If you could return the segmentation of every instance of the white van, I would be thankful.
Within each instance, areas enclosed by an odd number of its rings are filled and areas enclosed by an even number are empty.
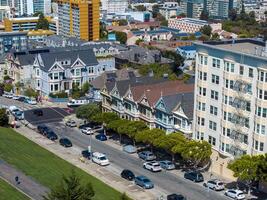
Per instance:
[[[102,166],[105,166],[110,164],[108,159],[107,159],[106,155],[98,152],[94,152],[92,155],[92,161]]]

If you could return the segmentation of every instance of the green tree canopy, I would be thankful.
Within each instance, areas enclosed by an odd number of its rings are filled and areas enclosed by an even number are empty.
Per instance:
[[[98,104],[94,103],[90,103],[90,104],[83,105],[79,107],[78,108],[76,111],[76,115],[78,118],[85,119],[91,121],[93,120],[94,116],[98,114],[99,113],[101,113],[101,110]]]
[[[205,35],[210,36],[211,35],[212,29],[210,25],[205,25],[200,29],[200,33],[201,32]]]
[[[110,122],[120,119],[118,115],[112,112],[103,112],[105,113],[100,113],[93,117],[93,120],[96,122],[102,123],[106,125],[108,125]]]
[[[41,13],[40,12],[38,21],[36,25],[36,29],[40,29],[47,30],[49,29],[49,24],[48,20],[44,17],[43,13]]]
[[[89,88],[90,90],[90,85],[88,81],[87,81],[82,85],[81,90],[81,91],[84,96],[87,92],[88,94]]]
[[[44,197],[44,200],[92,200],[95,194],[95,193],[91,184],[91,183],[82,184],[80,177],[78,177],[74,171],[72,171],[69,177],[63,176],[61,183],[51,190],[51,191],[48,195]]]
[[[11,92],[13,88],[13,85],[10,83],[5,83],[4,86],[4,91],[9,92]]]
[[[6,109],[0,108],[0,126],[7,126],[8,125],[8,121],[9,121],[8,117],[6,113]]]
[[[165,131],[162,130],[157,128],[153,128],[155,129],[149,129],[138,132],[135,136],[135,140],[138,142],[141,142],[146,143],[152,145],[154,144],[154,142],[156,139],[165,135]]]
[[[36,98],[38,95],[38,93],[34,90],[31,88],[27,88],[24,92],[25,96]]]
[[[115,33],[116,37],[116,40],[120,42],[122,44],[126,44],[127,40],[127,34],[124,32],[120,32],[116,31]]]
[[[209,14],[206,10],[202,10],[200,17],[201,20],[208,20],[209,18]]]
[[[146,11],[146,7],[143,5],[137,5],[136,7],[135,5],[135,9],[138,11],[139,11],[143,12]]]

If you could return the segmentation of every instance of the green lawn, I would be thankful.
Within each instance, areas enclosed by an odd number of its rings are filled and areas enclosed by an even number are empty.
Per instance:
[[[17,190],[6,182],[0,178],[0,200],[8,200],[6,199],[15,200],[29,200],[29,198]]]
[[[82,180],[90,181],[93,185],[96,194],[94,200],[116,200],[120,199],[120,193],[99,180],[83,171],[60,158],[19,134],[12,130],[12,129],[0,127],[0,158],[24,172],[26,174],[34,178],[42,184],[50,188],[54,187],[61,179],[63,174],[68,175],[73,168],[78,175],[82,178]]]

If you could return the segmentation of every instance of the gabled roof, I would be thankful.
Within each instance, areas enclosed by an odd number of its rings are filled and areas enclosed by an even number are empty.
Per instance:
[[[177,106],[182,107],[183,110],[185,114],[189,119],[189,120],[193,119],[193,110],[194,98],[194,94],[193,92],[190,92],[186,93],[178,93],[173,95],[163,96],[161,97],[164,103],[165,107],[167,113],[171,114]]]
[[[177,48],[185,51],[196,51],[196,47],[193,45],[189,46],[181,46]]]
[[[56,61],[70,60],[69,61],[71,62],[67,65],[62,66],[65,68],[70,68],[77,59],[79,57],[86,65],[87,66],[93,66],[98,64],[98,62],[91,48],[86,50],[82,50],[64,51],[56,51],[44,53],[40,53],[40,55],[43,61],[45,67],[41,68],[45,71],[49,71],[49,70],[53,65],[55,62]]]

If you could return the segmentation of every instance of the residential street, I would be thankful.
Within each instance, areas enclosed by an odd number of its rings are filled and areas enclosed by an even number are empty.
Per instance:
[[[161,191],[165,193],[180,193],[186,196],[190,200],[201,200],[205,199],[216,200],[220,200],[227,199],[222,192],[216,192],[207,190],[206,188],[202,186],[203,182],[198,184],[184,179],[183,177],[179,177],[169,172],[164,171],[159,173],[153,173],[143,169],[141,160],[118,149],[112,147],[102,142],[95,140],[93,135],[92,146],[92,150],[101,152],[106,154],[111,163],[107,168],[114,171],[113,167],[117,169],[114,173],[118,173],[123,169],[128,169],[132,170],[135,174],[140,175],[145,175],[152,180],[157,188],[159,187],[160,191],[155,192],[160,194]],[[60,136],[64,136],[69,138],[74,144],[83,149],[87,149],[89,142],[90,136],[85,135],[75,128],[71,128],[65,127],[64,123],[52,123],[48,125]]]

